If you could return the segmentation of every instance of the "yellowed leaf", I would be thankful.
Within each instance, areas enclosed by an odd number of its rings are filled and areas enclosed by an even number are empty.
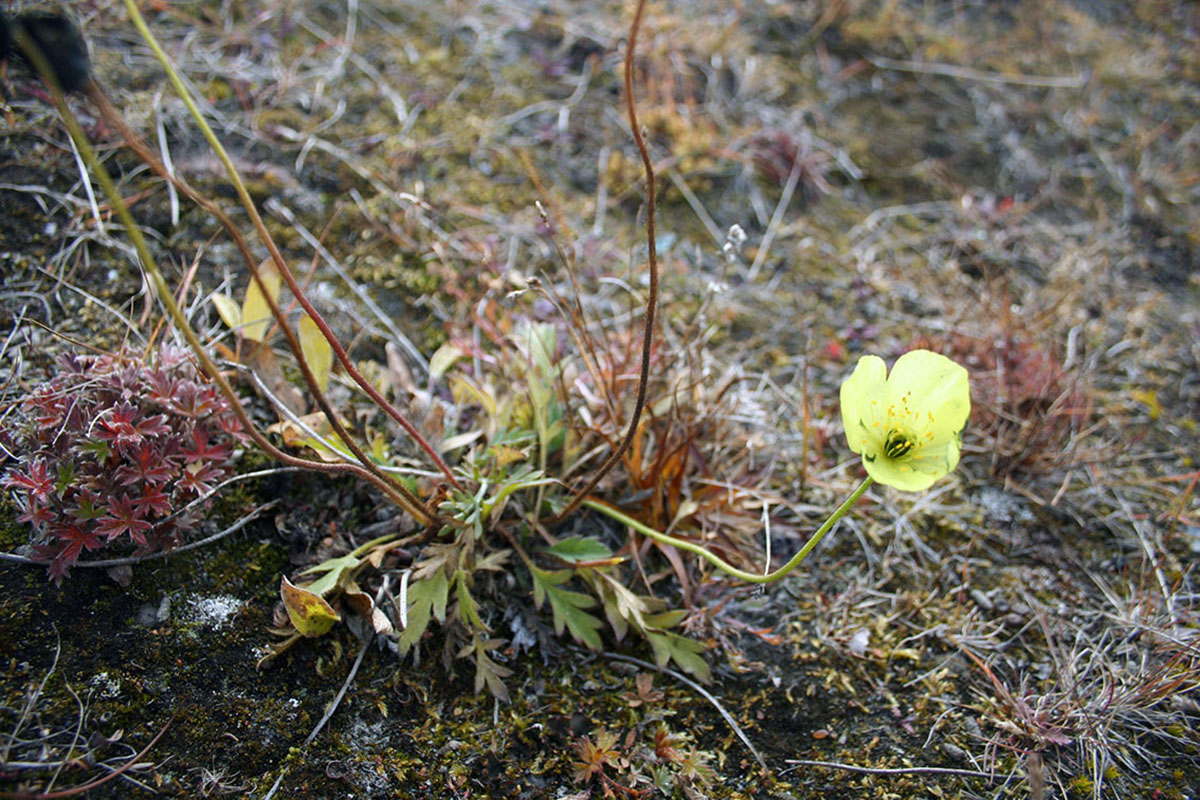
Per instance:
[[[217,292],[212,294],[211,298],[218,314],[227,327],[233,330],[238,329],[241,323],[241,311],[235,300],[227,295],[222,293]]]
[[[431,379],[438,380],[452,364],[466,354],[458,347],[448,342],[438,348],[430,358],[429,367]]]
[[[299,633],[309,638],[320,636],[328,632],[334,623],[340,620],[339,615],[320,595],[306,589],[294,585],[284,576],[281,580],[281,596],[290,621]]]
[[[497,402],[491,391],[485,387],[478,386],[460,376],[453,376],[450,381],[452,393],[457,403],[478,402],[489,416],[495,416],[497,409]]]
[[[289,419],[282,419],[266,428],[266,432],[279,434],[287,447],[308,447],[315,451],[322,460],[330,463],[342,461],[347,457],[352,457],[351,451],[341,443],[340,439],[332,432],[332,426],[322,411],[296,417],[304,426]],[[306,427],[325,439],[321,441],[308,433]]]
[[[300,318],[298,328],[300,343],[303,356],[313,374],[319,388],[323,392],[326,388],[332,365],[333,355],[332,348],[316,324],[306,313]]]
[[[696,513],[700,508],[699,503],[689,498],[680,503],[679,507],[672,522],[672,527],[676,525]]]
[[[492,453],[496,461],[497,466],[502,468],[518,461],[524,461],[528,456],[526,452],[508,445],[501,444],[491,447]]]
[[[292,447],[304,445],[311,435],[300,425],[288,419],[285,419],[271,425],[265,430],[269,433],[276,433],[281,435],[285,445]],[[331,428],[327,418],[323,412],[319,411],[296,417],[299,421],[316,433],[323,436],[329,435]]]
[[[1136,389],[1131,392],[1131,396],[1146,407],[1151,420],[1157,420],[1162,413],[1162,407],[1155,391],[1147,389]]]
[[[303,392],[288,380],[277,357],[272,349],[266,346],[254,346],[251,356],[243,362],[251,367],[275,398],[295,414],[303,414],[307,408],[307,403]]]
[[[261,343],[265,338],[272,320],[269,303],[259,287],[258,282],[252,279],[246,293],[241,312],[242,334],[244,338]],[[277,270],[271,262],[265,261],[258,269],[261,281],[272,301],[277,300],[280,293],[281,279]]]
[[[483,430],[475,430],[448,437],[438,444],[438,448],[440,452],[445,453],[470,444],[483,436]]]

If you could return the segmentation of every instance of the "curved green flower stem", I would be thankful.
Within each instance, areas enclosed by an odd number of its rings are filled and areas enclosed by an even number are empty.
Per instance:
[[[702,557],[724,572],[749,583],[766,584],[776,582],[788,574],[805,559],[823,538],[873,483],[873,479],[868,476],[833,513],[788,562],[775,571],[764,574],[746,572],[733,566],[703,547],[657,531],[611,507],[591,499],[584,500],[582,504],[632,528],[659,543],[666,544]]]
[[[110,124],[117,128],[127,144],[152,171],[171,184],[181,193],[219,221],[242,256],[272,315],[287,340],[289,349],[294,355],[302,376],[312,395],[337,436],[365,469],[391,485],[394,491],[404,496],[411,505],[421,508],[425,519],[433,521],[437,515],[395,478],[383,472],[365,453],[342,423],[317,382],[305,357],[298,338],[272,294],[263,284],[254,258],[245,239],[231,218],[215,203],[202,195],[183,179],[171,173],[152,151],[142,143],[97,85],[93,81],[88,88],[89,97]]]
[[[462,489],[449,467],[417,429],[362,376],[350,359],[332,331],[299,286],[269,233],[229,155],[205,119],[185,85],[141,15],[134,0],[123,0],[133,23],[164,69],[178,96],[184,103],[197,126],[223,165],[234,189],[279,272],[293,294],[327,340],[346,373],[368,394],[374,403],[396,421],[421,448],[454,487]]]
[[[352,473],[374,484],[400,507],[430,524],[438,520],[419,503],[415,505],[384,480],[357,464],[329,464],[295,457],[276,448],[256,427],[242,405],[239,397],[210,356],[175,299],[173,294],[150,252],[142,233],[128,209],[107,170],[97,157],[87,137],[67,104],[44,56],[36,47],[24,47],[24,52],[50,88],[56,108],[90,173],[100,184],[137,253],[147,277],[165,308],[200,363],[203,370],[215,383],[230,403],[243,428],[258,446],[279,462],[316,471]]]

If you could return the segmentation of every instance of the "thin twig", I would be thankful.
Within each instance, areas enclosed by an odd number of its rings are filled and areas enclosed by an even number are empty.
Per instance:
[[[243,428],[257,445],[279,462],[323,472],[350,472],[377,486],[402,507],[407,508],[410,502],[392,486],[393,482],[386,476],[376,475],[364,466],[345,464],[322,464],[293,456],[277,448],[256,428],[231,385],[220,372],[174,298],[146,243],[141,230],[134,220],[104,165],[100,162],[61,92],[55,91],[53,97],[59,115],[122,222],[150,281],[157,295],[200,363],[206,375],[217,384],[221,392],[229,401]],[[35,50],[27,54],[38,66],[44,77],[52,74],[41,53]],[[436,519],[426,511],[425,517]]]
[[[102,777],[84,784],[68,789],[47,793],[28,792],[24,791],[18,792],[0,791],[0,798],[13,798],[17,800],[51,800],[73,796],[88,792],[118,777],[139,762],[159,740],[166,732],[177,715],[173,715],[156,735],[151,740],[146,746],[123,765]]]
[[[120,558],[78,562],[72,563],[71,568],[104,568],[142,563],[164,558],[212,544],[238,531],[265,511],[275,507],[280,501],[272,500],[257,507],[224,530],[203,539],[169,550],[159,551],[143,555]],[[0,560],[19,564],[45,566],[45,562],[10,553],[0,553]]]
[[[1088,75],[1085,71],[1075,76],[1008,75],[945,64],[895,60],[878,56],[867,56],[867,60],[877,68],[921,74],[934,74],[957,79],[989,83],[1054,88],[1082,89],[1087,83]]]
[[[630,31],[624,66],[624,82],[627,111],[632,132],[646,173],[647,233],[649,285],[643,333],[641,361],[636,402],[627,432],[621,444],[608,457],[583,488],[579,490],[563,510],[554,516],[553,521],[561,521],[573,512],[617,463],[631,445],[637,432],[647,393],[655,316],[658,294],[658,274],[656,240],[656,192],[655,171],[640,129],[633,90],[634,56],[645,0],[638,0]]]
[[[289,325],[274,296],[263,283],[256,261],[240,231],[229,216],[215,203],[202,195],[160,161],[139,139],[97,85],[93,83],[89,92],[90,99],[99,107],[106,119],[120,131],[127,144],[153,171],[218,220],[233,241],[285,338],[311,394],[337,434],[356,457],[358,467],[374,476],[374,480],[393,498],[397,495],[404,499],[396,502],[415,516],[427,518],[431,523],[437,515],[426,506],[402,484],[381,471],[365,453],[345,428],[329,403],[306,360],[295,331]],[[301,299],[302,304],[308,303],[306,299]],[[331,346],[340,347],[334,341]],[[315,466],[319,472],[323,467]]]
[[[56,639],[56,647],[52,663],[35,690],[28,695],[12,732],[5,741],[3,754],[0,754],[0,763],[6,763],[12,746],[16,742],[18,734],[21,730],[30,713],[36,705],[46,684],[54,673],[57,667],[61,654],[61,635],[56,625],[52,624]]]
[[[782,221],[784,214],[788,208],[802,172],[802,158],[803,152],[808,145],[802,138],[793,156],[792,166],[779,200],[773,213],[754,260],[747,274],[747,281],[754,281],[767,258]]]
[[[373,634],[369,629],[356,659],[340,690],[316,726],[304,741],[304,747],[312,742],[330,719],[340,704],[353,681],[359,669],[369,645],[373,639]]]
[[[798,766],[814,766],[872,775],[899,775],[922,774],[954,775],[968,777],[975,777],[995,781],[999,776],[992,773],[964,769],[950,768],[927,767],[887,768],[870,768],[836,762],[800,759],[787,759],[786,763]]]
[[[344,370],[370,397],[377,406],[396,421],[427,455],[455,488],[462,488],[453,473],[436,451],[404,415],[385,399],[358,370],[322,316],[311,303],[296,281],[290,269],[271,236],[228,153],[197,106],[194,99],[146,23],[134,0],[125,0],[125,5],[131,20],[166,72],[167,76],[209,145],[222,163],[240,201],[284,282],[327,341]],[[373,475],[377,483],[387,483],[388,479]],[[423,511],[435,521],[436,517],[422,507]],[[396,495],[396,490],[389,486],[389,495]]]
[[[682,178],[674,171],[668,171],[667,177],[683,196],[693,211],[717,244],[722,244],[724,235],[720,228],[704,206],[701,200]],[[605,182],[599,182],[602,187]]]
[[[337,709],[353,681],[362,662],[369,645],[373,639],[373,633],[368,630],[359,653],[351,669],[338,693],[326,710],[322,717],[300,747],[305,747],[313,741]],[[286,765],[283,770],[262,800],[271,800],[278,789],[287,773]]]

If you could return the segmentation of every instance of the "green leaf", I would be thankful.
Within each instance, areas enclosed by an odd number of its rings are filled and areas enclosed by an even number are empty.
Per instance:
[[[589,595],[560,588],[559,584],[566,582],[572,575],[570,569],[550,572],[531,567],[535,594],[535,604],[540,609],[548,596],[551,605],[556,633],[561,635],[565,627],[575,640],[594,650],[601,650],[601,641],[597,631],[604,625],[599,619],[583,610],[596,606],[596,600]]]
[[[476,667],[475,684],[475,691],[477,695],[486,685],[490,693],[500,701],[505,702],[509,700],[507,689],[502,679],[512,675],[512,670],[498,665],[487,655],[487,651],[497,648],[504,644],[503,640],[495,639],[483,641],[476,637],[474,648],[474,659]]]
[[[434,352],[429,361],[429,369],[431,380],[438,380],[454,362],[466,355],[461,349],[450,343],[445,343]]]
[[[305,570],[299,575],[307,575],[319,573],[326,573],[321,577],[304,587],[309,591],[324,597],[344,583],[362,563],[360,558],[351,554],[329,559]]]
[[[637,595],[606,571],[598,570],[588,570],[585,574],[589,577],[594,589],[603,600],[606,617],[617,636],[618,641],[622,639],[630,626],[641,632],[652,626],[646,624],[645,615],[653,611],[659,611],[661,607],[655,599]]]
[[[485,387],[478,386],[458,375],[452,377],[450,382],[452,393],[457,404],[464,405],[473,400],[481,405],[489,418],[494,417],[497,411],[497,401],[491,391]]]
[[[432,611],[434,619],[440,623],[445,622],[449,593],[449,581],[444,572],[437,572],[429,579],[433,584],[431,588]]]
[[[406,627],[398,639],[399,655],[404,656],[419,642],[428,626],[431,618],[435,618],[440,622],[444,621],[449,589],[449,583],[443,570],[438,570],[433,575],[410,586],[408,592],[409,603]]]
[[[100,440],[90,439],[86,439],[76,445],[81,453],[93,456],[97,462],[103,463],[111,456],[111,450],[107,443]]]
[[[660,629],[668,629],[676,626],[688,615],[686,610],[675,609],[645,616],[644,623],[647,628]]]
[[[505,564],[512,554],[512,550],[499,550],[489,554],[475,563],[473,570],[477,572],[486,570],[491,571],[502,571]]]
[[[708,682],[711,678],[711,670],[701,654],[708,648],[702,643],[673,633],[647,631],[646,636],[652,647],[657,665],[663,667],[672,660],[682,669],[694,676],[702,682]]]
[[[462,619],[478,630],[490,632],[490,628],[483,622],[478,612],[478,605],[471,594],[467,585],[468,573],[461,569],[455,572],[455,590],[460,612]]]
[[[574,536],[562,540],[547,549],[549,553],[566,562],[573,563],[596,561],[612,558],[612,551],[597,539],[592,537],[580,537]]]
[[[557,348],[557,334],[554,325],[547,323],[525,323],[518,330],[515,337],[527,350],[536,369],[547,382],[556,375],[556,367],[554,361],[554,355]]]
[[[56,491],[61,495],[65,495],[74,482],[76,475],[76,469],[74,463],[68,461],[60,465],[57,470],[57,474],[55,484]],[[82,507],[84,503],[78,503]]]

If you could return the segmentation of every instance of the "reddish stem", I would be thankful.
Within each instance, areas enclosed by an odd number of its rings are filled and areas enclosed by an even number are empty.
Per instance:
[[[618,448],[612,452],[583,488],[579,490],[563,510],[554,516],[553,521],[559,523],[575,510],[622,457],[631,445],[636,434],[646,398],[653,332],[658,293],[658,277],[655,216],[656,208],[656,189],[655,172],[638,121],[633,91],[633,61],[645,0],[638,0],[630,31],[624,63],[624,84],[627,110],[633,135],[642,160],[646,176],[647,224],[649,287],[642,341],[642,355],[636,402],[627,433]]]

